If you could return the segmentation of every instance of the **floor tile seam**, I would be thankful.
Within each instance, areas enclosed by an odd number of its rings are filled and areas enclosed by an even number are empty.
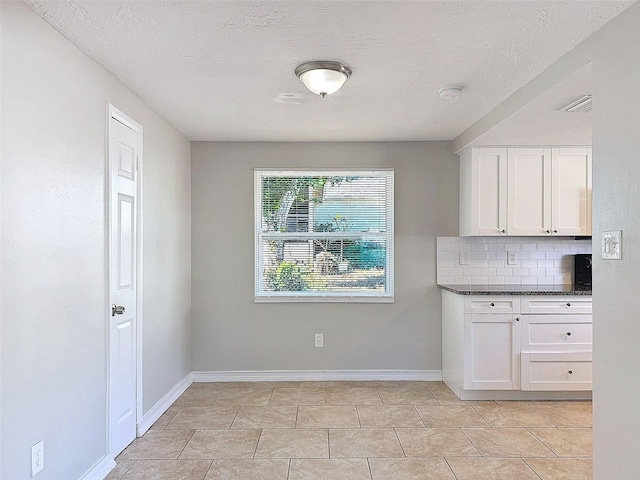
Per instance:
[[[119,478],[119,480],[122,480],[126,475],[133,467],[139,460],[134,460],[133,462]]]
[[[405,458],[407,458],[407,455],[403,445],[402,444],[398,435],[396,428],[393,428],[394,434],[398,443]]]
[[[241,405],[239,405],[234,415],[234,417],[230,424],[228,428],[228,430],[231,430],[233,425],[235,422],[237,418],[241,408]]]
[[[525,428],[529,433],[531,435],[546,448],[557,458],[561,457],[549,446],[542,440],[529,429],[533,428],[535,427],[525,427]]]
[[[172,415],[170,419],[167,423],[167,425],[181,412],[184,407],[182,406],[177,406],[177,409],[173,416]],[[165,427],[166,429],[166,424]],[[170,406],[169,408],[171,408]],[[166,414],[166,411],[165,412]]]
[[[459,480],[458,476],[455,473],[446,455],[443,458],[452,474],[454,479],[457,480]],[[457,456],[456,458],[458,458]]]
[[[264,429],[260,429],[259,435],[255,445],[254,450],[252,457],[252,459],[253,459],[257,458],[255,457],[258,447],[259,444],[262,437],[262,432],[263,434]]]
[[[485,455],[483,455],[479,448],[472,440],[467,434],[464,430],[464,428],[460,427],[459,429],[468,441],[478,454],[481,457],[485,458]]]
[[[535,458],[537,457],[521,457],[523,461],[531,471],[535,474],[538,479],[543,480],[542,478],[535,470],[526,460],[525,458]],[[539,457],[537,458],[542,458],[543,457]]]
[[[370,462],[370,458],[368,456],[366,459],[368,468],[369,470],[369,476],[371,480],[373,480],[373,475]]]
[[[416,406],[417,405],[411,405],[413,408],[418,417],[422,423],[425,429],[426,427],[427,429],[427,425],[426,423],[420,414]]]
[[[204,477],[202,477],[202,480],[206,480],[207,475],[208,475],[211,470],[213,463],[215,460],[215,458],[213,458],[210,462],[206,472],[205,473]],[[206,461],[205,459],[204,461]]]
[[[559,426],[556,422],[552,421],[550,417],[546,416],[543,412],[539,411],[534,405],[530,405],[533,410],[544,418],[550,423],[556,427],[560,427]]]

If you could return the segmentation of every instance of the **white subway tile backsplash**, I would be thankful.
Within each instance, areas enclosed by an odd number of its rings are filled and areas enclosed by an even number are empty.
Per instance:
[[[487,283],[491,285],[501,285],[505,284],[504,279],[504,277],[499,277],[495,276],[497,277],[488,277],[488,281]]]
[[[591,253],[592,240],[576,240],[566,237],[506,237],[437,237],[437,282],[441,284],[521,284],[534,285],[571,284],[573,275],[573,254],[578,253]],[[507,252],[517,252],[517,265],[506,265]],[[469,265],[460,265],[460,252],[469,252]]]

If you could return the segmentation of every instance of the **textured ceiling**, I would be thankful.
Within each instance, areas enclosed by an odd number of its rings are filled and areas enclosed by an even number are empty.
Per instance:
[[[33,9],[94,60],[107,69],[191,140],[332,141],[412,140],[451,140],[629,5],[632,1],[243,1],[51,1],[25,0]],[[308,92],[293,72],[298,64],[313,60],[338,60],[352,67],[353,76],[338,93],[323,99]],[[438,88],[454,83],[464,86],[462,97],[447,101],[439,99]]]

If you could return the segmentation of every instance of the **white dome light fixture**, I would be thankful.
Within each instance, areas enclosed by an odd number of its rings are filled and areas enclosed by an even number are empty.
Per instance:
[[[307,88],[313,93],[319,95],[323,98],[338,91],[352,74],[351,68],[341,63],[332,61],[314,61],[299,65],[295,70],[296,75]]]
[[[458,97],[462,94],[462,87],[458,85],[453,85],[441,88],[439,91],[440,98],[445,99],[454,99]]]

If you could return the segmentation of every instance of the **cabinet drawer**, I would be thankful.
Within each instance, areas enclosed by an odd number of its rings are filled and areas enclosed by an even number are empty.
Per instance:
[[[521,358],[521,389],[529,391],[540,390],[555,390],[559,391],[568,390],[592,390],[592,355],[588,352],[584,353],[559,354],[545,353],[522,353]]]
[[[519,309],[519,298],[511,296],[505,295],[503,296],[471,296],[465,297],[464,308],[464,313],[506,313],[510,314]]]
[[[522,351],[556,351],[560,352],[573,350],[592,351],[592,327],[590,315],[578,315],[554,317],[549,315],[536,316],[524,316]],[[563,322],[549,321],[557,318],[572,320]]]
[[[592,298],[589,296],[535,296],[530,298],[524,298],[522,301],[522,314],[592,314]]]

